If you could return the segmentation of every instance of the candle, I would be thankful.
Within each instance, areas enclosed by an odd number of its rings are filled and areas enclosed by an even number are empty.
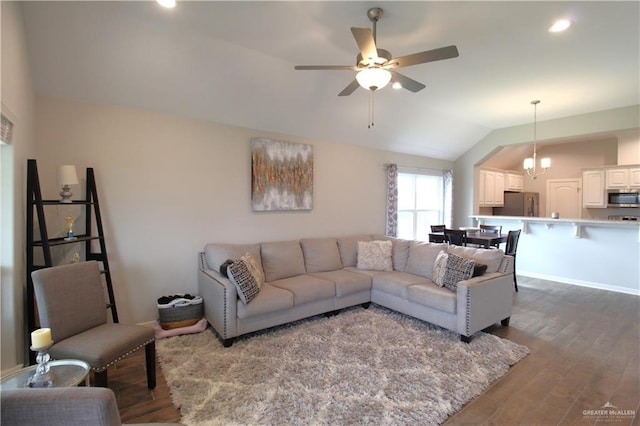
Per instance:
[[[31,333],[31,342],[33,348],[42,348],[50,346],[52,343],[51,332],[50,328],[43,328],[36,330]]]

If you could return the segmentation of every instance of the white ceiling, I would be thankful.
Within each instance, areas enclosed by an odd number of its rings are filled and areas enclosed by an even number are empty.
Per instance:
[[[538,121],[632,105],[640,104],[640,2],[430,2],[426,1],[280,2],[181,2],[172,10],[163,9],[154,2],[26,2],[24,3],[28,47],[37,94],[129,106],[268,131],[454,160],[494,129],[533,122],[532,99],[540,99]],[[353,65],[358,50],[349,27],[371,27],[365,11],[373,6],[385,9],[377,28],[377,47],[389,50],[395,57],[454,44],[461,54],[458,58],[400,69],[402,73],[427,85],[418,93],[387,88],[375,93],[375,127],[367,129],[369,93],[361,88],[348,97],[336,96],[354,77],[353,71],[295,71],[294,65]],[[575,22],[568,32],[550,35],[546,27],[562,16]]]

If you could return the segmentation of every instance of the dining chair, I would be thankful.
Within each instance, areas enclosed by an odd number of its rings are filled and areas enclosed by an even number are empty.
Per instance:
[[[490,233],[500,235],[502,230],[502,226],[500,225],[486,225],[481,224],[479,227],[481,233]],[[494,247],[499,248],[499,243],[496,243]]]
[[[517,247],[521,230],[510,230],[508,233],[506,245],[505,254],[513,257],[514,261],[513,270],[513,277],[514,281],[515,291],[518,292],[518,288],[516,274],[516,257]]]
[[[41,327],[50,328],[53,342],[49,350],[50,356],[54,359],[78,359],[87,362],[94,373],[95,386],[108,387],[107,368],[138,349],[145,348],[147,381],[148,388],[153,389],[156,385],[155,335],[153,327],[115,323],[108,323],[105,293],[97,261],[89,261],[40,269],[32,273],[35,293]]]
[[[446,226],[446,225],[442,224],[444,225],[432,225],[430,226],[431,232],[442,232],[445,230]]]
[[[467,232],[468,231],[464,230],[444,229],[444,241],[450,244],[460,246],[467,246]]]

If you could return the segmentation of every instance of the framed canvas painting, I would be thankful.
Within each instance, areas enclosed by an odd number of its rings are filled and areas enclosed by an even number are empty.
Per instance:
[[[313,206],[313,145],[259,138],[253,138],[251,142],[252,170],[252,207],[254,211],[276,211],[311,210]]]

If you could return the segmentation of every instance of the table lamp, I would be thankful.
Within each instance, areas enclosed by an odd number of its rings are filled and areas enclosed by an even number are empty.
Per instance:
[[[75,165],[64,165],[58,166],[57,175],[57,180],[59,185],[62,186],[62,192],[60,192],[61,199],[60,202],[63,203],[72,203],[71,197],[72,195],[69,185],[74,185],[79,183],[77,175]]]

